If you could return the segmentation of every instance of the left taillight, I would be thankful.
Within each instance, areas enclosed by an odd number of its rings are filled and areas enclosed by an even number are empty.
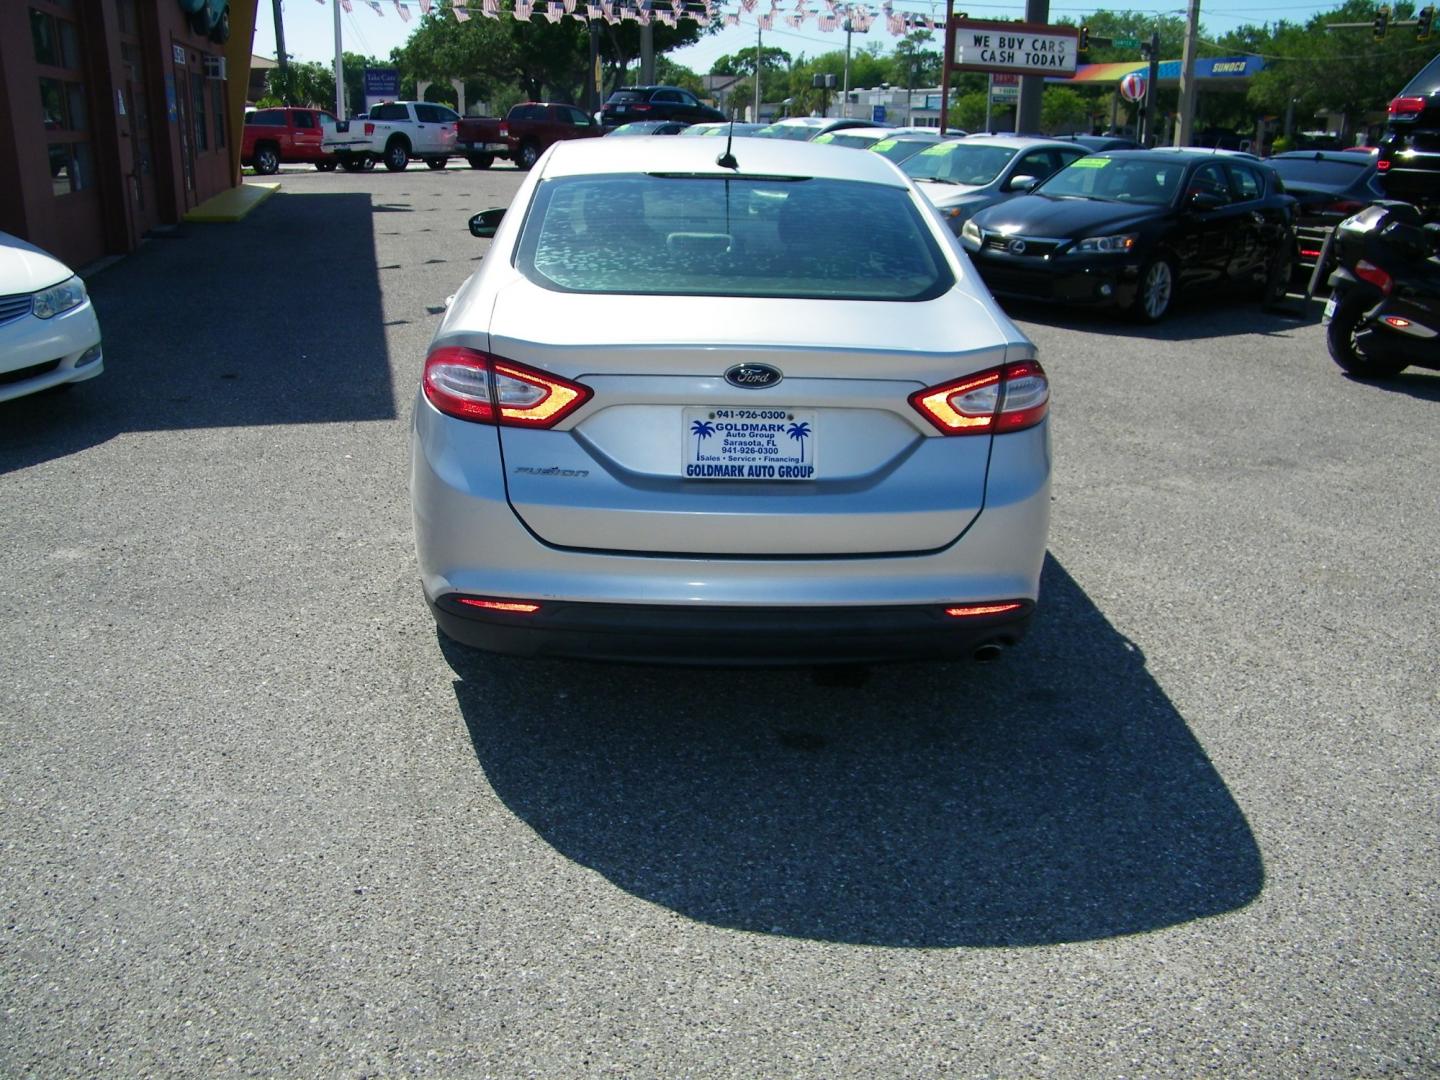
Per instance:
[[[909,397],[910,404],[945,435],[999,434],[1023,430],[1038,425],[1047,414],[1049,394],[1048,379],[1038,361],[1030,360],[997,367],[919,391]]]
[[[584,404],[594,393],[589,387],[493,355],[461,347],[450,346],[437,349],[426,358],[422,382],[425,396],[438,411],[455,418],[477,423],[536,428],[551,428]]]
[[[1356,263],[1354,272],[1357,277],[1380,289],[1383,294],[1388,296],[1391,292],[1393,287],[1393,278],[1387,271],[1365,259],[1361,259]]]
[[[1425,97],[1411,96],[1397,96],[1388,104],[1388,113],[1391,120],[1414,121],[1425,110],[1426,102]]]

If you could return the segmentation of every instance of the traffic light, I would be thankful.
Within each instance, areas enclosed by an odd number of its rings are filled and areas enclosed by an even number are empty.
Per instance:
[[[1088,50],[1089,42],[1089,32],[1088,25],[1083,24],[1079,27],[1078,52],[1084,52]]]
[[[1140,50],[1142,58],[1148,60],[1152,58],[1151,51],[1151,42],[1148,40],[1142,40],[1140,44]]]
[[[1416,41],[1427,41],[1431,36],[1435,11],[1434,6],[1430,5],[1417,12]]]
[[[1376,13],[1373,24],[1373,36],[1376,41],[1380,41],[1384,39],[1387,30],[1390,13],[1390,8],[1387,6],[1381,6]]]

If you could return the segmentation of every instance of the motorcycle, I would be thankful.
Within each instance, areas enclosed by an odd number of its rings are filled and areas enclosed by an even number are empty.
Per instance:
[[[1440,248],[1440,224],[1423,225],[1419,210],[1404,202],[1378,202],[1339,224],[1334,239],[1339,266],[1328,279],[1332,292],[1324,311],[1328,348],[1333,360],[1350,375],[1360,378],[1391,378],[1412,365],[1440,369],[1440,261],[1434,257]]]

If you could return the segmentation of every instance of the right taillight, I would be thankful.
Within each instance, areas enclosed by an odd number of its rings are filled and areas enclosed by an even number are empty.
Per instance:
[[[438,411],[455,418],[478,423],[520,427],[551,428],[584,404],[594,394],[590,388],[496,356],[462,347],[450,346],[437,349],[426,358],[422,384],[425,396]]]
[[[1399,96],[1391,100],[1388,107],[1389,117],[1393,120],[1412,120],[1425,110],[1426,99],[1422,97]]]
[[[973,435],[1020,431],[1038,425],[1047,414],[1049,394],[1048,379],[1038,361],[1029,360],[997,367],[919,391],[909,397],[910,404],[945,435]]]

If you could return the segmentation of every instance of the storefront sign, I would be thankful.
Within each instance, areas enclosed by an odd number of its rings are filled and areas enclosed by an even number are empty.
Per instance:
[[[1065,78],[1074,75],[1077,62],[1078,30],[1072,27],[1053,25],[980,21],[956,19],[950,29],[953,36],[952,69],[964,71],[999,72]]]
[[[394,100],[400,96],[400,73],[398,68],[368,68],[364,68],[364,93],[367,99]]]

